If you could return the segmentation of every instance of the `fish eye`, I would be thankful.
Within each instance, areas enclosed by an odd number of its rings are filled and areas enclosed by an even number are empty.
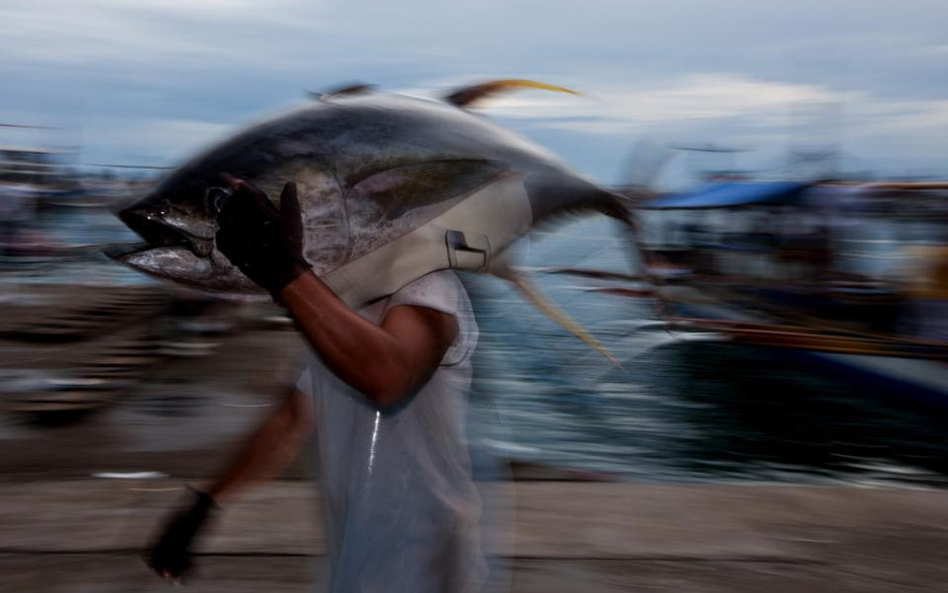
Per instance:
[[[223,206],[232,194],[230,190],[226,188],[217,186],[212,186],[205,190],[204,198],[206,210],[215,216],[220,213]]]

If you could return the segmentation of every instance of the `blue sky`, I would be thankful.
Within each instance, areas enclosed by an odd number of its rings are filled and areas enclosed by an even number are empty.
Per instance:
[[[948,145],[948,33],[948,3],[941,0],[889,2],[821,1],[774,2],[733,0],[641,1],[589,0],[578,2],[485,0],[481,2],[233,0],[0,0],[0,121],[54,125],[64,129],[45,132],[0,129],[0,144],[80,144],[80,161],[172,165],[198,147],[263,114],[303,99],[303,88],[322,89],[358,79],[389,90],[438,95],[458,85],[499,77],[526,77],[576,88],[583,97],[524,92],[494,101],[481,110],[553,150],[582,171],[605,183],[619,183],[633,146],[646,139],[655,145],[713,143],[748,149],[733,161],[739,167],[764,168],[785,162],[788,149],[839,147],[846,169],[868,169],[885,174],[944,174]]]

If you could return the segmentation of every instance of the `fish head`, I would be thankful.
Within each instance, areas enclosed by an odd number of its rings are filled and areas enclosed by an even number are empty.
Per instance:
[[[347,244],[344,207],[335,178],[327,168],[309,159],[290,159],[271,166],[272,161],[265,158],[249,165],[245,158],[225,159],[219,153],[234,154],[234,150],[217,150],[213,159],[199,160],[182,167],[160,183],[146,197],[116,213],[119,219],[145,241],[133,246],[115,246],[106,250],[107,255],[128,266],[149,275],[201,290],[219,293],[241,295],[263,294],[262,290],[229,261],[216,247],[217,215],[228,196],[224,174],[246,180],[262,190],[273,199],[278,199],[285,181],[296,181],[303,219],[305,254],[318,274],[337,266],[344,255]]]
[[[226,195],[221,188],[226,183],[221,179],[212,179],[202,176],[186,176],[172,175],[144,198],[118,212],[118,218],[143,239],[144,243],[127,246],[112,246],[105,251],[110,257],[134,269],[159,278],[171,280],[189,286],[234,293],[254,292],[254,287],[215,247],[217,226],[215,209]]]

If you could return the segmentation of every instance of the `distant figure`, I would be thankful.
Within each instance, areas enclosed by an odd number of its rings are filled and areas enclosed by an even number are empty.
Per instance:
[[[903,285],[910,300],[905,305],[907,309],[902,322],[905,332],[917,338],[948,342],[948,245],[913,246],[902,249],[910,257],[910,263],[906,267]]]
[[[166,580],[178,582],[187,572],[191,542],[218,505],[225,506],[249,480],[277,476],[290,462],[315,426],[317,434],[330,571],[327,590],[334,593],[459,593],[484,591],[489,578],[480,533],[481,502],[472,477],[471,460],[466,446],[464,416],[478,331],[466,292],[452,271],[429,273],[358,312],[349,308],[311,270],[301,253],[302,233],[295,184],[286,184],[278,211],[261,191],[240,180],[232,180],[232,196],[220,210],[217,246],[230,260],[285,307],[313,349],[308,364],[295,389],[289,389],[281,405],[270,415],[229,470],[203,492],[195,492],[191,506],[173,517],[146,556],[149,565]]]
[[[32,220],[35,215],[35,197],[32,191],[26,186],[0,183],[0,252],[15,251],[24,225]]]

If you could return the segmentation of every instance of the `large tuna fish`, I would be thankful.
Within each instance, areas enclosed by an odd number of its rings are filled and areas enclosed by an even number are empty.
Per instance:
[[[515,79],[463,88],[441,101],[370,92],[366,87],[350,87],[343,92],[322,96],[310,104],[248,128],[190,160],[168,176],[144,199],[120,212],[119,218],[148,242],[132,250],[112,250],[112,256],[135,269],[203,290],[242,295],[261,291],[215,248],[216,216],[220,198],[221,172],[247,180],[275,198],[286,181],[296,181],[305,231],[305,255],[318,275],[353,307],[390,294],[417,277],[434,270],[449,268],[490,273],[513,282],[534,305],[608,356],[595,340],[538,295],[504,257],[509,244],[538,224],[564,212],[597,211],[628,222],[628,214],[617,195],[594,185],[543,149],[463,109],[485,95],[513,86],[567,90]]]

